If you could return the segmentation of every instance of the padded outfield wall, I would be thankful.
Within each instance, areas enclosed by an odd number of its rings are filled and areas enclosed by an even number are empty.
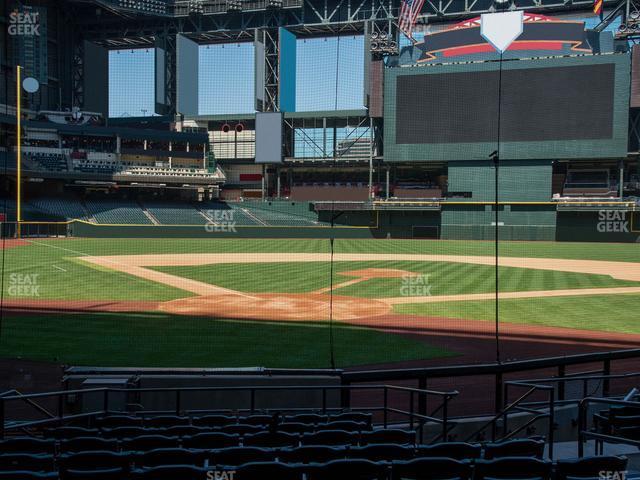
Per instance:
[[[254,238],[279,239],[286,238],[313,239],[380,239],[389,238],[400,239],[423,238],[436,239],[440,237],[440,212],[436,210],[416,211],[336,211],[321,211],[318,218],[324,225],[314,226],[257,226],[237,225],[232,229],[218,229],[211,225],[193,226],[118,225],[99,225],[87,222],[77,221],[68,223],[67,234],[74,237],[95,238],[236,238]],[[33,231],[35,235],[44,231],[42,224],[23,225],[23,232]],[[330,225],[333,216],[335,226]]]
[[[628,243],[640,243],[640,211],[637,207],[633,208],[625,208],[603,207],[598,209],[559,211],[557,215],[557,230],[556,239],[561,242],[605,242]]]

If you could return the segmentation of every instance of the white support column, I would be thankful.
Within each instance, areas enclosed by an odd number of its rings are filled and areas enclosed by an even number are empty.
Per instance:
[[[387,168],[386,173],[386,199],[388,200],[390,197],[390,170],[391,169]]]

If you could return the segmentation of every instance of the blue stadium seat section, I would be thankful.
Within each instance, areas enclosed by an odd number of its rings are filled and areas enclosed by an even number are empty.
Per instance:
[[[346,412],[342,414],[247,415],[158,416],[108,415],[92,418],[82,426],[63,425],[43,430],[38,437],[14,437],[0,441],[0,478],[23,479],[49,478],[54,479],[206,479],[215,472],[233,472],[233,479],[326,480],[350,479],[413,480],[506,480],[519,479],[560,480],[597,478],[601,471],[626,471],[628,459],[620,456],[598,456],[552,462],[543,458],[544,441],[538,438],[509,440],[497,443],[481,443],[446,442],[429,445],[419,445],[415,431],[373,427],[371,413]],[[304,426],[292,430],[291,425]]]
[[[138,203],[133,201],[123,200],[116,201],[107,199],[86,199],[86,205],[88,210],[93,218],[100,224],[152,224],[152,222],[146,215]]]
[[[68,194],[57,196],[42,196],[23,199],[23,220],[53,222],[79,220],[100,224],[164,225],[169,226],[200,226],[221,224],[238,226],[269,227],[329,227],[328,223],[318,221],[316,212],[312,211],[308,202],[269,201],[270,202],[254,201],[228,202],[218,201],[189,202],[176,200],[123,199],[113,196],[93,196],[83,199]],[[7,199],[7,209],[10,218],[15,218],[15,199]]]

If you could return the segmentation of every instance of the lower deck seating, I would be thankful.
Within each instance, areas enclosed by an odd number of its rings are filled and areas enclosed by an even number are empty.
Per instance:
[[[144,201],[144,206],[158,221],[162,225],[205,225],[207,221],[206,217],[201,214],[194,206],[187,204],[164,202],[148,202]]]
[[[103,224],[152,224],[151,220],[145,215],[141,207],[135,201],[102,199],[88,199],[86,202],[87,209],[97,222]]]
[[[128,451],[119,452],[105,451],[92,451],[58,455],[0,454],[0,478],[52,478],[64,480],[72,478],[94,479],[111,478],[122,480],[156,478],[179,480],[190,478],[207,479],[207,472],[227,472],[238,480],[250,479],[333,480],[343,479],[392,480],[398,479],[433,480],[459,479],[464,480],[507,480],[520,479],[559,480],[597,478],[600,471],[624,472],[627,464],[626,457],[606,456],[552,462],[531,457],[507,457],[490,460],[478,459],[457,459],[446,457],[418,457],[396,445],[384,445],[386,454],[371,455],[364,449],[353,451],[318,446],[299,452],[302,447],[279,449],[260,449],[247,447],[212,450],[198,450],[174,448],[162,448],[144,452]]]
[[[34,152],[30,153],[25,153],[25,156],[41,169],[41,170],[53,172],[64,172],[68,171],[68,164],[65,155],[58,153],[37,153]]]
[[[38,437],[22,437],[10,438],[0,442],[0,478],[27,479],[169,479],[173,480],[227,478],[233,473],[234,480],[315,480],[394,480],[399,479],[432,480],[506,480],[519,479],[560,480],[597,478],[601,471],[625,471],[627,458],[606,456],[551,462],[543,459],[544,440],[538,439],[522,439],[482,445],[456,442],[420,446],[414,431],[374,428],[370,414],[358,412],[346,412],[341,414],[255,415],[151,416],[112,415],[94,418],[81,425],[66,425],[43,430]]]
[[[77,219],[86,220],[87,215],[79,199],[60,197],[39,197],[29,201],[29,203],[33,208],[42,212],[66,219]]]
[[[308,212],[308,204],[293,204],[289,202],[221,202],[217,201],[190,203],[184,201],[144,200],[140,203],[134,200],[95,196],[85,200],[84,204],[79,198],[67,194],[59,196],[30,197],[23,205],[26,220],[55,221],[76,219],[94,221],[100,224],[138,224],[147,225],[156,222],[161,225],[203,225],[212,224],[242,226],[272,226],[291,227],[328,225],[318,221],[315,212]],[[145,208],[149,215],[145,215]]]

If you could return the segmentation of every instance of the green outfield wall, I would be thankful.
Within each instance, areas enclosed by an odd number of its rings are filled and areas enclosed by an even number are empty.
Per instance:
[[[372,239],[434,239],[457,240],[491,240],[495,238],[495,206],[490,203],[453,202],[442,205],[440,210],[344,211],[319,211],[319,219],[327,224],[316,226],[237,226],[233,229],[214,229],[204,226],[108,225],[100,225],[79,221],[54,223],[40,222],[26,222],[21,225],[21,236],[33,238],[44,237],[129,238],[227,238]],[[640,243],[640,210],[632,206],[605,205],[600,209],[590,206],[561,206],[548,202],[528,202],[512,203],[506,202],[499,205],[498,227],[499,239],[515,241],[606,242],[623,243]],[[16,238],[17,230],[15,222],[1,223],[2,235],[6,238]]]
[[[557,230],[556,240],[560,241],[583,242],[607,242],[640,243],[640,211],[628,209],[610,209],[604,208],[599,210],[581,211],[558,211]],[[640,249],[638,255],[640,259]]]

